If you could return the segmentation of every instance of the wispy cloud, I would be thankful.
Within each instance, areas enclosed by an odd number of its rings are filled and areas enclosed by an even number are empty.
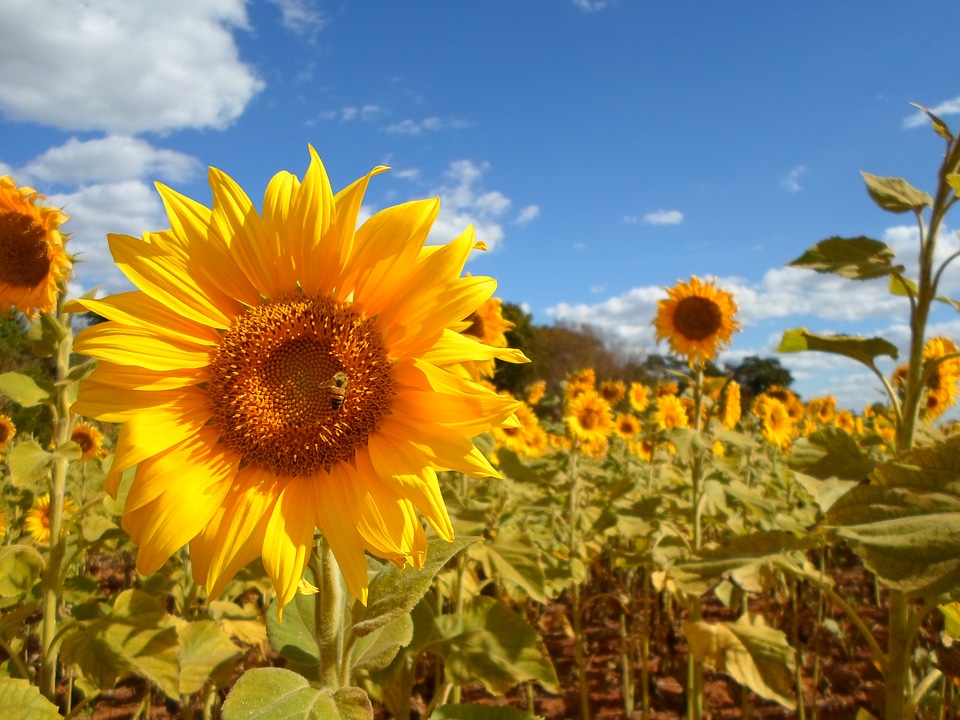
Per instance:
[[[467,225],[473,225],[478,239],[485,242],[489,250],[495,250],[502,242],[505,236],[503,222],[512,201],[499,191],[483,189],[483,177],[489,169],[489,164],[464,159],[451,162],[445,174],[448,181],[435,190],[441,201],[441,208],[430,234],[431,242],[447,242],[460,234]]]
[[[324,120],[337,120],[341,122],[347,122],[356,121],[367,122],[373,120],[382,114],[382,109],[379,105],[372,103],[361,105],[347,105],[337,109],[331,109],[325,110],[320,113],[320,118]]]
[[[939,117],[946,115],[960,114],[960,96],[949,100],[945,101],[932,108],[928,108],[931,112]],[[919,110],[903,119],[903,128],[910,129],[927,125],[930,121],[926,114]]]
[[[391,134],[415,136],[425,133],[434,132],[447,129],[461,129],[470,125],[466,121],[458,119],[447,119],[436,116],[431,116],[420,120],[406,119],[389,125],[384,129]]]
[[[328,23],[326,16],[317,8],[312,0],[269,0],[281,10],[281,21],[284,27],[299,35],[313,39]]]
[[[579,9],[585,12],[590,13],[599,11],[605,8],[610,4],[609,0],[571,0],[572,4]]]
[[[649,213],[644,216],[644,220],[647,224],[658,225],[674,225],[682,223],[684,216],[682,212],[677,210],[657,210],[657,211]]]
[[[807,173],[807,166],[800,165],[794,167],[781,177],[780,182],[781,187],[792,193],[800,192],[803,188],[800,182],[801,177]]]
[[[226,127],[242,114],[251,98],[266,86],[253,69],[241,60],[233,32],[249,27],[245,0],[194,0],[178,4],[175,13],[164,3],[139,2],[118,4],[112,0],[91,0],[81,3],[64,3],[59,0],[33,0],[27,13],[21,3],[0,3],[0,111],[9,118],[74,131],[102,130],[115,133],[165,132],[185,128]],[[64,38],[69,38],[69,52],[65,52]]]
[[[636,215],[629,214],[623,216],[621,220],[622,224],[637,224],[639,219]]]
[[[529,205],[521,210],[514,222],[518,224],[525,224],[537,218],[540,214],[540,206],[533,204],[535,205]]]

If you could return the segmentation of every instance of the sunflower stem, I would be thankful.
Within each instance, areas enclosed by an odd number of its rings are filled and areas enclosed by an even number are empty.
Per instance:
[[[47,566],[42,578],[43,616],[41,632],[41,647],[40,690],[51,702],[55,702],[58,658],[59,654],[54,642],[57,632],[61,579],[61,567],[66,549],[61,534],[66,481],[69,461],[62,453],[57,451],[54,459],[50,485],[49,527],[50,533]],[[72,350],[72,330],[70,316],[60,311],[57,320],[62,330],[57,354],[55,412],[55,448],[60,452],[70,438],[71,416],[67,392],[70,354]]]
[[[342,662],[344,634],[343,629],[343,604],[345,591],[339,569],[331,548],[325,537],[320,536],[317,546],[317,560],[319,567],[315,568],[319,591],[315,596],[316,605],[316,634],[320,657],[319,681],[323,688],[334,690],[349,685],[349,677],[344,677],[349,671],[348,663]]]

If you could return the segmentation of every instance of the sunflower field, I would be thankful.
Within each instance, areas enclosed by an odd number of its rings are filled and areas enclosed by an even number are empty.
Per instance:
[[[651,322],[675,361],[667,379],[646,383],[580,368],[558,383],[536,381],[507,393],[497,376],[529,359],[506,341],[511,329],[493,279],[463,272],[468,256],[484,246],[471,227],[445,246],[426,243],[440,207],[436,198],[385,208],[357,226],[364,192],[382,166],[335,192],[313,147],[306,174],[277,173],[258,208],[228,174],[210,169],[211,208],[158,184],[170,228],[108,237],[114,260],[136,289],[104,298],[66,296],[72,270],[67,215],[9,177],[0,177],[0,301],[6,313],[0,382],[0,470],[3,474],[0,558],[0,718],[256,718],[494,720],[545,718],[944,718],[960,716],[960,435],[951,416],[960,380],[960,350],[953,338],[926,333],[933,303],[960,304],[937,291],[943,269],[957,257],[936,254],[939,234],[960,193],[960,141],[936,115],[926,113],[946,149],[930,195],[901,179],[863,174],[869,196],[885,211],[915,215],[919,229],[915,277],[886,244],[867,237],[830,237],[810,247],[791,266],[885,285],[901,300],[910,334],[905,358],[890,340],[785,329],[779,352],[830,352],[871,369],[887,400],[855,411],[775,384],[754,398],[712,364],[740,330],[735,297],[712,280],[693,276],[669,286]],[[890,376],[876,367],[880,357],[901,362]]]

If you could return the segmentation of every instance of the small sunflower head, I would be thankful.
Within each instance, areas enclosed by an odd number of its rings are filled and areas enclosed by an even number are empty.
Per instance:
[[[101,431],[89,423],[80,421],[75,424],[71,434],[71,441],[77,444],[81,450],[80,460],[85,461],[98,458],[102,456],[104,452],[103,441],[103,435]]]
[[[538,404],[545,394],[546,382],[542,380],[535,383],[526,390],[526,402],[532,406]]]
[[[625,384],[621,381],[604,381],[599,388],[599,393],[611,407],[615,407],[624,397],[626,393],[626,389]]]
[[[644,412],[650,404],[650,389],[645,385],[638,382],[632,382],[628,392],[628,397],[631,407],[635,412],[640,413]]]
[[[489,298],[464,321],[469,325],[462,332],[486,345],[497,348],[506,348],[508,344],[505,333],[514,327],[514,323],[505,319],[502,314],[502,300],[498,298]],[[489,360],[466,363],[461,363],[469,377],[476,380],[483,378],[492,378],[496,368],[494,358]]]
[[[59,285],[69,277],[72,263],[64,248],[64,240],[59,228],[69,217],[60,210],[40,204],[43,197],[30,187],[17,187],[11,176],[0,176],[0,311],[5,312],[12,307],[30,317],[35,317],[38,311],[50,313],[55,310]]]
[[[582,443],[594,442],[598,444],[600,439],[605,439],[613,431],[614,427],[612,412],[608,403],[595,391],[587,391],[579,395],[567,404],[565,420],[572,436]]]
[[[794,424],[791,420],[785,404],[775,398],[767,396],[763,400],[761,408],[754,411],[762,420],[762,426],[761,431],[764,438],[770,444],[784,450],[789,448],[796,433]]]
[[[662,395],[657,398],[654,420],[660,430],[665,430],[677,427],[681,428],[685,428],[689,426],[689,419],[684,404],[680,399],[673,395]]]
[[[0,452],[6,450],[12,443],[16,434],[16,428],[13,422],[8,416],[0,414]]]
[[[49,493],[44,493],[36,498],[31,509],[27,511],[24,517],[24,529],[37,544],[45,544],[50,541],[51,533],[51,501]],[[64,517],[75,514],[78,508],[75,502],[67,496],[64,500],[63,509]]]
[[[596,377],[593,368],[587,368],[571,375],[567,380],[565,395],[568,402],[574,400],[580,395],[586,392],[593,392],[596,387]]]
[[[721,421],[724,428],[729,429],[734,429],[739,421],[741,414],[741,396],[739,383],[731,380],[727,385],[723,397],[723,401]]]
[[[731,294],[716,287],[713,282],[703,282],[696,276],[692,276],[690,282],[678,282],[673,288],[667,288],[668,298],[658,302],[658,310],[654,323],[658,342],[666,338],[672,352],[686,357],[692,367],[696,361],[703,362],[714,359],[721,345],[730,345],[734,331],[740,331],[740,323],[733,318],[738,308]]]
[[[638,420],[634,415],[627,413],[621,413],[616,416],[615,427],[615,433],[620,437],[626,440],[631,440],[639,434],[640,430],[640,424]]]

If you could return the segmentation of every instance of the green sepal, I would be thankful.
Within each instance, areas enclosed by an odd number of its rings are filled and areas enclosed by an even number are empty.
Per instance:
[[[905,266],[892,264],[895,254],[894,250],[883,242],[864,236],[849,238],[833,236],[814,245],[798,258],[790,262],[787,266],[809,269],[821,273],[831,273],[854,280],[866,280],[878,278],[890,274],[902,274]]]
[[[882,208],[892,213],[902,213],[910,211],[918,212],[924,208],[932,205],[932,197],[927,193],[915,188],[902,178],[875,176],[869,173],[860,172],[866,183],[868,192],[873,200]]]
[[[880,356],[888,356],[895,360],[900,356],[897,347],[885,339],[877,337],[867,338],[859,336],[837,335],[821,335],[809,332],[806,328],[797,328],[785,331],[777,352],[820,351],[845,356],[858,361],[875,371],[874,359]]]

